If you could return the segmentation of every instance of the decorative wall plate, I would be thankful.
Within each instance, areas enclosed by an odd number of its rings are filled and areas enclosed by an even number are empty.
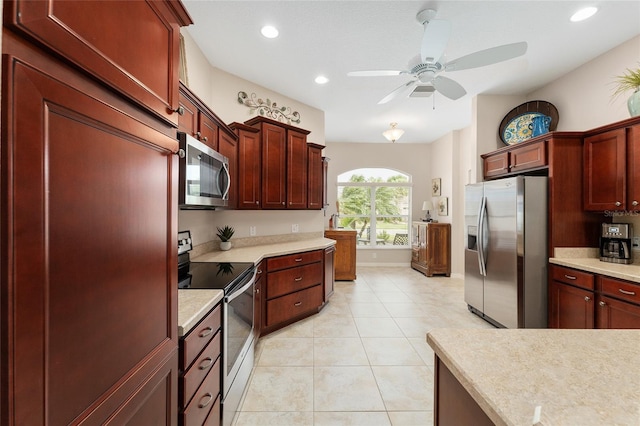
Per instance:
[[[548,115],[552,119],[548,130],[553,131],[557,128],[559,118],[558,111],[554,105],[545,101],[537,100],[524,103],[511,110],[503,119],[499,126],[498,133],[499,138],[507,145],[512,145],[528,139],[532,137],[532,130],[530,126],[532,118],[540,114]]]

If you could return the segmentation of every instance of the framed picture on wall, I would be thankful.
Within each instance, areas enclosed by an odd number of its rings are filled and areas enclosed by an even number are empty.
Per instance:
[[[434,178],[436,179],[432,179],[432,195],[433,197],[442,195],[441,194],[441,179],[439,178]]]
[[[438,215],[441,216],[448,216],[448,197],[440,197],[438,201]]]

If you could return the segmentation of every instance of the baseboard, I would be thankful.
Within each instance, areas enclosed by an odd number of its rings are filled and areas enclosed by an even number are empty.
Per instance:
[[[356,267],[405,267],[410,268],[410,262],[408,263],[401,262],[399,263],[393,263],[377,262],[375,263],[358,263],[357,262]]]

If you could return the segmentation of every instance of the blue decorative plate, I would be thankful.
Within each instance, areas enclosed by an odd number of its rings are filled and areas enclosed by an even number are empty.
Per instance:
[[[546,101],[538,100],[526,102],[512,109],[502,120],[498,128],[498,137],[507,145],[512,145],[522,142],[531,138],[533,133],[532,126],[529,126],[532,122],[533,117],[540,114],[550,117],[549,131],[555,131],[557,127],[559,119],[558,111],[554,105]]]
[[[533,133],[532,126],[532,118],[543,114],[537,113],[526,113],[515,117],[508,122],[503,131],[501,136],[503,141],[508,145],[512,145],[531,138]]]

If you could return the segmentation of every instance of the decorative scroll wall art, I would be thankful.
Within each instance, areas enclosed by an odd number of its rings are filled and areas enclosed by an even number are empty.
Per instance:
[[[301,120],[300,114],[296,111],[292,111],[290,107],[279,107],[276,102],[272,102],[268,98],[264,100],[260,98],[254,93],[249,96],[246,92],[240,91],[238,94],[238,102],[250,108],[250,112],[252,115],[255,111],[261,116],[282,122],[299,124]]]

